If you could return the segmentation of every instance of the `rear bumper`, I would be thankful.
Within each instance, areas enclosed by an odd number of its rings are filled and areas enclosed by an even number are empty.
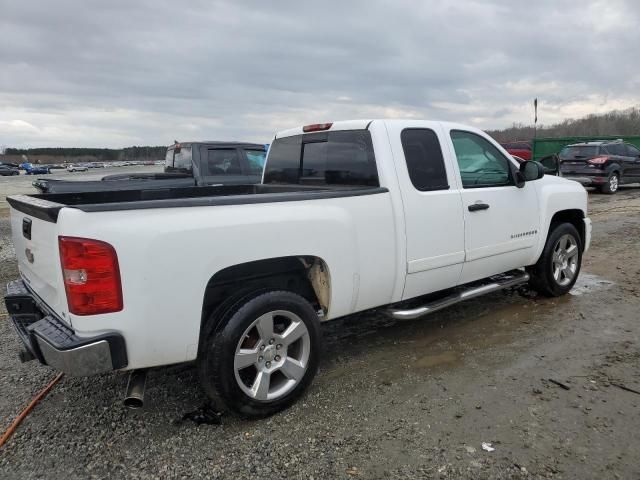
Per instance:
[[[591,176],[574,174],[562,174],[562,177],[566,179],[576,181],[580,183],[584,186],[594,186],[601,185],[608,182],[608,175],[595,175]]]
[[[124,338],[116,332],[104,333],[94,337],[80,337],[31,293],[22,280],[17,280],[8,284],[5,302],[11,321],[27,352],[23,357],[34,357],[44,364],[73,376],[87,376],[124,368],[128,365]]]

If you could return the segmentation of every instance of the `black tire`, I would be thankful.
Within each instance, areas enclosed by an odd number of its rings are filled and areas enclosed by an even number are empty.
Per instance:
[[[573,287],[579,275],[581,266],[583,245],[581,238],[575,226],[569,223],[557,223],[551,225],[549,234],[543,251],[538,261],[529,271],[531,277],[529,282],[530,286],[540,294],[551,297],[555,297],[563,295],[570,291]],[[556,280],[553,272],[554,268],[553,263],[554,249],[559,241],[564,235],[569,235],[573,238],[577,248],[577,267],[572,279],[567,284],[562,284]]]
[[[318,316],[311,304],[304,298],[291,292],[270,290],[250,294],[229,302],[222,308],[217,309],[212,315],[204,329],[199,354],[198,367],[201,384],[206,394],[215,402],[222,401],[228,408],[245,417],[260,418],[271,415],[284,409],[296,401],[309,385],[316,374],[321,346],[321,336]],[[259,400],[248,395],[240,386],[236,378],[234,363],[237,347],[247,330],[260,316],[276,310],[290,312],[299,318],[307,329],[309,342],[309,355],[303,376],[289,392],[273,400]]]
[[[617,192],[619,187],[620,181],[620,177],[618,172],[612,172],[609,176],[606,183],[602,184],[600,191],[605,194],[613,194]]]

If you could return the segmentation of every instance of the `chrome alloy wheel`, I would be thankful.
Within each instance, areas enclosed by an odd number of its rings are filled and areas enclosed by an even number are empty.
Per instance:
[[[552,260],[552,271],[555,281],[561,286],[567,286],[574,278],[578,269],[579,252],[576,240],[572,235],[566,234],[561,236],[554,246]]]
[[[609,188],[611,192],[615,192],[618,190],[619,184],[619,180],[617,175],[613,174],[609,179]]]
[[[279,399],[293,390],[303,378],[309,363],[311,342],[308,329],[300,317],[290,311],[276,310],[265,314],[256,319],[245,331],[239,341],[235,351],[234,364],[235,377],[238,385],[247,396],[259,401],[271,401]]]

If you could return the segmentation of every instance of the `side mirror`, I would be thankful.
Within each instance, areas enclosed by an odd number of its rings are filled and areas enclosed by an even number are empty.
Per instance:
[[[533,181],[542,178],[545,174],[545,168],[540,162],[534,161],[527,161],[520,165],[519,173],[521,173],[524,181]]]

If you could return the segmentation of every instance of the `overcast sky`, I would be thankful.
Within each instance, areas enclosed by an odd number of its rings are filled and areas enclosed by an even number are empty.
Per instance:
[[[103,1],[65,1],[0,0],[0,146],[92,146],[167,145],[175,139],[242,140],[269,142],[275,131],[302,124],[351,118],[402,117],[453,120],[488,129],[509,126],[512,122],[532,123],[532,98],[540,98],[540,122],[550,124],[566,118],[640,105],[640,2],[636,0],[579,1],[479,0],[433,1],[315,1],[311,2],[115,0]]]

